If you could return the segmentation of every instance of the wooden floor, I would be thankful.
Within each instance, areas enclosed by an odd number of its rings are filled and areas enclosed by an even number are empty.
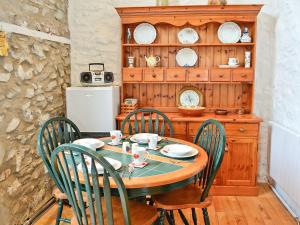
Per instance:
[[[208,209],[211,222],[212,225],[296,225],[297,223],[276,197],[269,187],[265,184],[260,186],[259,196],[255,197],[229,196],[215,196],[213,199],[213,204]],[[54,206],[46,212],[34,225],[54,225],[57,207]],[[66,218],[71,216],[71,208],[66,208],[63,213]],[[180,218],[176,218],[176,225],[180,225],[183,224]],[[199,224],[204,224],[200,212],[199,213]],[[191,221],[191,215],[188,210],[185,214]]]

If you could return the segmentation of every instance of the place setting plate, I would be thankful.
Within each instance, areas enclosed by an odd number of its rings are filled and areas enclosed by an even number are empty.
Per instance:
[[[122,163],[118,160],[113,159],[108,157],[104,157],[108,162],[110,164],[114,167],[115,170],[119,170],[122,166]],[[89,173],[91,173],[91,158],[89,156],[85,156],[85,161],[87,166],[88,172]],[[103,166],[96,162],[95,163],[98,174],[103,174]],[[77,166],[78,171],[83,172],[82,169],[82,165],[80,162]]]
[[[130,137],[130,141],[133,142],[141,144],[148,144],[148,140],[150,135],[152,134],[150,133],[137,133],[139,134],[134,134],[134,135]],[[159,135],[158,138],[157,142],[160,142],[162,139],[161,135],[160,137]]]
[[[81,138],[83,139],[78,139],[73,142],[73,144],[81,145],[94,150],[101,148],[106,144],[102,141],[98,139],[94,138]]]
[[[189,158],[198,155],[198,151],[197,149],[187,145],[179,144],[171,144],[163,147],[160,151],[161,154],[168,157],[173,158]]]

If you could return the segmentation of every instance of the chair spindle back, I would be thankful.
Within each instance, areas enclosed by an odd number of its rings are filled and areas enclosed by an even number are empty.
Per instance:
[[[128,197],[124,184],[118,173],[107,160],[98,153],[90,149],[83,146],[72,144],[63,144],[56,148],[51,158],[51,162],[55,177],[60,181],[71,205],[79,225],[101,225],[105,224],[112,225],[114,224],[113,213],[112,196],[110,184],[112,181],[116,184],[123,213],[124,225],[130,225],[131,223],[129,214]],[[100,164],[103,168],[103,174],[98,172],[97,168]],[[98,185],[102,183],[102,188]],[[87,199],[83,199],[85,195]]]

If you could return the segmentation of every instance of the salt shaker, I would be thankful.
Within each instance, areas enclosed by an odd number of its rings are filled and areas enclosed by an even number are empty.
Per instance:
[[[251,64],[251,51],[245,51],[245,68],[250,68]]]

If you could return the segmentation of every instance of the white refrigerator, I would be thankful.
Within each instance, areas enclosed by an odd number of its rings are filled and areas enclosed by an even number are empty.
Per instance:
[[[119,112],[120,92],[120,86],[103,86],[101,87],[71,87],[67,88],[66,93],[67,119],[68,118],[71,120],[79,127],[80,131],[84,133],[95,134],[99,134],[106,133],[112,130],[116,129],[116,119],[115,119]]]

